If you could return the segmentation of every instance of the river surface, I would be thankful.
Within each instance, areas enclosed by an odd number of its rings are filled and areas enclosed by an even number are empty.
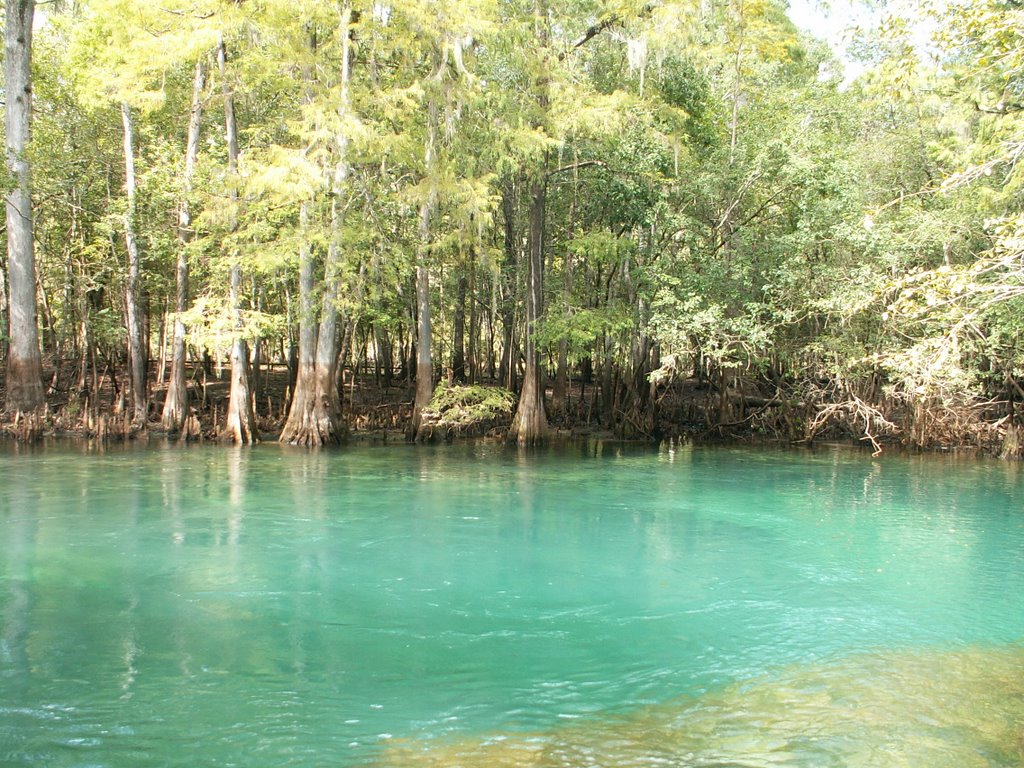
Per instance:
[[[768,451],[714,447],[648,448],[582,443],[528,454],[496,445],[363,447],[313,453],[280,448],[49,445],[31,450],[0,443],[0,766],[905,766],[1024,766],[1024,474],[1016,464],[941,456],[872,458],[854,450]]]

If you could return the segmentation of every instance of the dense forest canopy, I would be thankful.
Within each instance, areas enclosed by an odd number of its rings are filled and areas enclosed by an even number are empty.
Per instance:
[[[932,32],[926,47],[907,18],[891,15],[856,41],[866,72],[849,84],[829,47],[795,28],[781,0],[396,0],[82,0],[46,6],[32,29],[33,0],[6,0],[7,261],[1,271],[7,413],[37,430],[52,422],[92,430],[107,411],[122,413],[126,432],[159,425],[172,433],[216,432],[242,443],[274,430],[283,441],[312,446],[340,440],[351,427],[386,424],[355,408],[354,386],[402,393],[401,423],[412,437],[427,437],[438,423],[437,399],[512,416],[510,437],[526,445],[545,439],[552,428],[594,424],[631,437],[742,429],[801,441],[826,433],[920,445],[975,444],[1015,454],[1022,370],[1024,234],[1018,161],[1024,151],[1024,11],[1012,0],[917,0],[911,14]],[[228,381],[221,408],[209,406],[206,382]],[[455,385],[496,385],[515,394],[475,389],[453,398]]]

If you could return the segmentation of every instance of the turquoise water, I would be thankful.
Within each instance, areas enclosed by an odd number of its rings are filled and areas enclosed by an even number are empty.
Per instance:
[[[1020,765],[1024,763],[1024,489],[1019,465],[941,457],[871,457],[855,451],[789,452],[718,448],[625,448],[589,443],[528,454],[485,443],[435,448],[365,447],[310,453],[281,448],[52,446],[31,450],[0,446],[0,758],[2,766],[626,765]]]

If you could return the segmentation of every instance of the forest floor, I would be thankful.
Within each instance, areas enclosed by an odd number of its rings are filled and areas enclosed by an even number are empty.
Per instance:
[[[998,455],[1022,457],[1024,446],[1016,428],[979,419],[976,411],[948,426],[937,439],[914,441],[913,427],[904,426],[881,434],[862,413],[844,411],[845,404],[824,405],[784,400],[779,393],[760,392],[748,385],[746,393],[731,389],[723,393],[704,382],[685,378],[651,396],[657,400],[625,406],[606,403],[599,385],[573,380],[563,410],[554,413],[551,407],[551,389],[547,389],[548,419],[552,438],[592,437],[653,442],[669,438],[682,440],[806,444],[813,440],[859,445],[875,452],[901,446],[938,449],[961,448]],[[47,406],[40,422],[17,422],[10,413],[0,413],[0,432],[27,440],[42,435],[110,440],[158,438],[181,439],[182,435],[170,434],[160,425],[166,382],[154,374],[149,385],[150,408],[145,430],[131,426],[127,373],[109,368],[90,377],[84,388],[76,366],[55,366],[52,360],[43,362],[47,385]],[[388,387],[370,371],[354,376],[346,369],[342,394],[342,416],[350,440],[385,443],[403,442],[411,416],[415,383],[395,375]],[[229,393],[229,369],[195,367],[187,372],[190,411],[196,425],[188,439],[216,441],[224,425]],[[286,420],[292,376],[285,365],[263,366],[252,379],[257,427],[261,441],[276,441]],[[434,440],[449,440],[459,437],[505,437],[514,414],[510,411],[492,417],[434,431]],[[831,409],[839,414],[817,431],[807,427]],[[0,403],[5,402],[5,384],[0,374]]]
[[[155,374],[149,384],[150,406],[146,430],[131,429],[127,371],[107,369],[89,377],[89,384],[81,388],[79,370],[73,366],[59,366],[44,360],[44,376],[47,383],[47,405],[42,425],[44,435],[114,439],[146,437],[177,437],[166,433],[159,424],[167,382]],[[569,388],[564,409],[556,414],[547,409],[553,435],[566,438],[587,436],[654,441],[663,437],[702,436],[740,438],[752,435],[749,424],[738,423],[727,429],[714,429],[706,415],[717,397],[699,384],[682,384],[658,405],[659,418],[643,420],[637,415],[620,411],[611,415],[601,406],[600,387],[576,380]],[[396,376],[387,387],[371,373],[354,376],[346,370],[342,394],[343,417],[351,439],[380,442],[402,442],[411,416],[415,383]],[[187,373],[190,410],[199,423],[199,440],[216,440],[223,426],[229,396],[229,369],[193,367]],[[286,419],[292,376],[285,365],[264,366],[253,378],[255,412],[261,440],[276,440]],[[462,430],[445,432],[437,437],[503,437],[511,422],[512,412]],[[25,429],[5,412],[0,419],[0,431],[19,436]],[[0,402],[5,402],[5,384],[0,375]]]

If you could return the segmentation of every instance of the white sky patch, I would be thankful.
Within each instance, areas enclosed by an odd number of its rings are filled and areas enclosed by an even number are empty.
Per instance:
[[[909,21],[910,42],[922,60],[929,60],[935,53],[932,38],[935,28],[935,20],[922,13],[912,0],[894,0],[872,7],[863,0],[790,0],[788,15],[797,27],[827,42],[836,53],[844,67],[844,80],[847,84],[866,71],[867,66],[849,56],[848,46],[857,28],[869,30],[878,27],[886,15],[901,17]]]
[[[850,82],[866,70],[863,64],[852,59],[848,54],[847,47],[854,29],[858,27],[869,27],[877,24],[879,17],[877,13],[866,7],[864,3],[847,0],[835,0],[831,2],[821,2],[817,0],[790,0],[788,15],[797,27],[828,43],[843,63],[845,81]]]

